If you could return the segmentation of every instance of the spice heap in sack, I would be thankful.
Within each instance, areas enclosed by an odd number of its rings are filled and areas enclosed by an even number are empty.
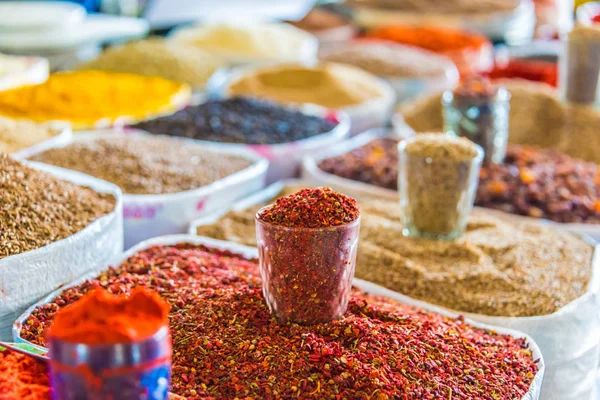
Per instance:
[[[385,94],[385,86],[378,78],[358,68],[346,65],[331,63],[323,63],[313,66],[306,66],[295,64],[286,64],[275,66],[261,67],[232,81],[225,90],[228,95],[237,96],[251,96],[271,100],[276,102],[297,104],[310,103],[329,108],[340,108],[353,107],[375,99],[382,98]]]
[[[349,0],[349,4],[382,9],[420,13],[451,14],[487,14],[493,12],[509,12],[514,10],[517,6],[519,2],[502,0],[481,0],[477,1],[467,0],[456,0],[448,1],[428,0]]]
[[[171,38],[177,42],[191,45],[217,56],[232,64],[264,61],[311,62],[316,57],[317,45],[316,39],[310,34],[285,23],[273,22],[266,22],[239,21],[235,22],[223,22],[187,27],[177,30]]]
[[[391,398],[401,393],[413,398],[447,398],[452,392],[455,396],[482,397],[494,392],[499,398],[512,397],[521,398],[527,393],[538,368],[524,340],[469,326],[461,319],[452,319],[379,297],[370,296],[353,289],[347,313],[339,320],[313,326],[278,323],[268,310],[260,288],[260,276],[256,260],[248,260],[228,251],[212,249],[201,245],[180,244],[168,246],[155,246],[137,253],[117,267],[104,272],[97,278],[67,290],[51,303],[36,309],[22,327],[25,339],[41,344],[57,310],[73,302],[95,287],[100,286],[114,293],[129,293],[136,285],[155,289],[171,304],[170,329],[173,340],[173,392],[186,397],[251,398],[358,398],[372,396]]]
[[[98,193],[91,189],[70,183],[29,167],[5,154],[0,153],[0,259],[42,247],[75,234],[99,218],[112,212],[115,207],[115,199],[111,194]]]
[[[7,400],[49,400],[51,397],[51,392],[49,379],[47,371],[47,366],[43,363],[29,356],[0,348],[0,399]]]
[[[251,161],[242,157],[209,151],[200,145],[186,140],[132,133],[133,134],[100,137],[90,140],[71,143],[67,147],[51,149],[32,157],[34,160],[86,173],[118,185],[127,194],[158,194],[175,193],[195,189],[207,185],[251,166]]]
[[[219,58],[193,46],[157,38],[152,38],[109,48],[97,58],[78,67],[84,70],[99,70],[137,74],[147,76],[159,76],[173,81],[187,83],[193,88],[203,88],[208,80],[216,70],[223,66],[223,61]]]
[[[366,33],[367,38],[384,40],[419,47],[449,57],[457,66],[462,77],[484,72],[492,68],[492,45],[487,38],[479,34],[459,31],[447,28],[432,26],[422,26],[416,27],[405,25],[393,25],[374,28]]]
[[[17,120],[0,117],[0,152],[11,153],[29,147],[58,135],[60,131],[42,124],[38,124],[25,120]]]
[[[157,77],[145,77],[131,74],[96,71],[56,72],[45,82],[41,84],[21,87],[0,93],[0,115],[31,120],[41,122],[57,120],[71,122],[76,129],[92,127],[99,123],[113,123],[120,119],[131,120],[140,120],[175,109],[188,100],[190,92],[189,86]]]
[[[568,155],[600,164],[600,137],[597,133],[600,128],[600,111],[592,107],[573,104],[566,104],[560,101],[558,92],[548,85],[517,79],[499,81],[511,93],[509,123],[509,143],[542,147],[553,147]],[[440,132],[444,131],[441,94],[424,96],[414,101],[403,104],[397,108],[407,124],[417,132]]]
[[[353,65],[373,74],[391,79],[415,79],[434,78],[444,80],[448,71],[455,70],[455,66],[450,59],[425,50],[410,46],[405,46],[391,42],[361,41],[355,41],[324,49],[320,53],[319,58],[324,61],[336,62]]]
[[[496,64],[493,70],[489,72],[489,77],[494,80],[501,79],[515,79],[515,78],[544,83],[556,87],[558,79],[558,67],[557,63],[543,60],[532,60],[515,58],[511,58],[506,62]]]
[[[591,277],[593,247],[575,236],[519,220],[498,218],[478,209],[470,216],[464,236],[452,241],[442,241],[410,238],[402,236],[401,209],[397,201],[359,200],[361,212],[361,231],[355,275],[406,295],[454,310],[494,316],[530,316],[550,314],[584,294]],[[251,245],[255,244],[254,216],[262,204],[245,210],[230,212],[214,224],[196,227],[199,235]]]
[[[510,213],[568,223],[580,222],[587,223],[600,223],[600,170],[598,165],[570,157],[554,149],[543,149],[526,146],[508,145],[506,157],[503,163],[486,165],[481,168],[479,184],[475,204],[484,207],[498,209]],[[318,165],[321,170],[341,177],[396,190],[398,169],[397,152],[394,139],[386,138],[373,140],[366,145],[342,155],[322,160]]]
[[[352,38],[356,33],[356,29],[352,24],[348,18],[338,13],[324,9],[315,8],[298,21],[289,21],[290,24],[302,30],[310,33],[319,39],[321,45],[343,42]]]
[[[338,123],[332,118],[322,118],[255,99],[237,97],[223,100],[211,100],[196,106],[190,106],[171,115],[139,123],[132,127],[156,134],[175,136],[217,142],[229,143],[260,144],[278,144],[301,140],[332,131]]]

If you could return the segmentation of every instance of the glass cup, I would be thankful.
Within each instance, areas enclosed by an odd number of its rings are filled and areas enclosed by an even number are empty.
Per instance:
[[[354,275],[360,224],[360,217],[348,224],[322,228],[293,228],[276,225],[262,221],[258,217],[264,208],[257,213],[256,222],[257,244],[259,252],[259,263],[262,279],[263,294],[270,310],[281,322],[293,322],[306,325],[329,322],[341,317],[346,311]]]
[[[101,345],[90,345],[66,342],[52,337],[49,342],[49,353],[50,357],[49,370],[51,384],[53,388],[53,399],[70,400],[123,399],[166,400],[168,396],[170,377],[172,347],[168,327],[164,326],[151,337],[137,342]]]
[[[475,144],[476,154],[474,158],[466,161],[457,161],[449,159],[436,160],[429,158],[410,154],[406,152],[406,146],[419,137],[399,142],[398,148],[399,154],[399,166],[398,185],[400,197],[401,211],[404,235],[423,238],[452,240],[463,233],[467,223],[468,217],[472,209],[478,184],[480,167],[484,156],[483,148]]]

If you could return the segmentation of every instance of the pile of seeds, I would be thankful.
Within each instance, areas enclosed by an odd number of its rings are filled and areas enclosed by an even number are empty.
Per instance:
[[[0,259],[39,248],[72,235],[81,230],[97,219],[113,211],[115,206],[115,198],[109,194],[98,193],[91,189],[67,182],[26,166],[7,155],[0,153]]]
[[[0,152],[11,153],[28,147],[56,136],[59,132],[44,125],[38,124],[25,120],[16,120],[0,117]]]
[[[190,106],[171,115],[139,123],[133,127],[147,131],[151,133],[228,143],[265,144],[275,144],[291,142],[309,138],[324,133],[329,132],[338,124],[334,118],[328,119],[306,114],[299,111],[282,107],[266,102],[248,98],[239,97],[223,100],[212,100],[197,106]]]
[[[550,314],[584,294],[591,277],[593,247],[580,238],[549,228],[528,223],[516,218],[499,219],[482,210],[473,211],[463,236],[453,241],[438,241],[403,237],[400,220],[401,208],[396,201],[364,200],[359,203],[361,214],[361,230],[355,274],[357,278],[371,281],[409,296],[451,309],[495,316],[529,316]],[[230,212],[213,225],[197,227],[198,234],[224,240],[231,240],[254,246],[256,242],[253,217],[260,205],[252,209]]]
[[[354,150],[335,157],[322,160],[317,167],[324,171],[345,178],[372,184],[382,187],[395,190],[397,187],[397,175],[398,163],[397,140],[389,138],[380,138],[372,141],[365,145]]]
[[[129,293],[135,285],[149,287],[157,291],[171,304],[170,327],[173,340],[172,392],[194,398],[392,398],[400,392],[410,398],[487,397],[491,392],[498,398],[521,398],[526,394],[538,368],[524,340],[472,327],[460,319],[452,319],[380,298],[353,291],[347,313],[339,321],[307,327],[293,324],[278,324],[269,312],[261,293],[258,267],[255,260],[249,261],[229,252],[188,244],[156,246],[133,255],[120,266],[103,272],[98,278],[66,291],[51,303],[34,311],[23,327],[24,338],[44,345],[44,336],[56,311],[79,298],[93,287],[101,286],[114,293]]]
[[[33,157],[35,160],[86,173],[116,184],[127,194],[160,194],[181,192],[202,187],[251,166],[251,161],[241,157],[212,152],[205,149],[201,145],[178,139],[138,134],[128,134],[100,138],[89,141],[75,142],[65,147],[48,150]]]

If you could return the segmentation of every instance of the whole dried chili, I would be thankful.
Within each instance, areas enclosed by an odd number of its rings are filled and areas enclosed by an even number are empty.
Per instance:
[[[3,351],[0,347],[0,400],[49,400],[51,395],[46,365],[28,356],[7,350]]]
[[[256,217],[257,240],[264,295],[270,309],[281,321],[308,324],[327,322],[342,316],[346,310],[349,294],[354,273],[360,222],[359,211],[355,200],[328,188],[305,189],[278,199],[275,203],[260,210]]]
[[[35,310],[23,327],[24,338],[44,344],[44,333],[48,328],[56,311],[96,286],[102,286],[113,292],[128,293],[136,286],[150,286],[171,304],[170,325],[173,336],[173,393],[193,399],[266,398],[310,398],[329,399],[362,398],[382,399],[401,398],[437,399],[451,397],[477,399],[500,398],[521,398],[527,392],[538,369],[524,340],[472,327],[460,319],[452,319],[389,300],[353,291],[348,310],[341,320],[307,327],[295,324],[279,324],[270,315],[259,289],[260,279],[256,260],[247,260],[228,251],[211,249],[201,245],[180,244],[172,246],[155,246],[133,255],[119,267],[101,273],[98,278],[66,291],[51,303]]]

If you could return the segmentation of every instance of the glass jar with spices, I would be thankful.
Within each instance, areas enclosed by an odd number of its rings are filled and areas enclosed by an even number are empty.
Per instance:
[[[510,93],[503,87],[498,87],[485,78],[474,78],[463,82],[455,91],[446,91],[442,97],[444,122],[444,129],[446,133],[453,134],[460,137],[465,137],[482,147],[485,153],[484,163],[501,163],[505,157],[508,138],[510,99]]]
[[[57,399],[66,400],[122,399],[141,400],[167,400],[169,387],[172,349],[168,326],[169,305],[156,293],[146,289],[134,289],[130,296],[114,295],[103,289],[95,289],[76,302],[59,311],[48,334],[51,385]]]
[[[346,311],[354,273],[360,223],[360,214],[355,200],[327,188],[303,189],[303,190],[279,199],[272,205],[262,208],[256,215],[256,230],[264,297],[271,312],[282,322],[294,322],[307,325],[327,322],[341,317]]]
[[[406,236],[422,237],[434,239],[453,239],[461,235],[466,226],[468,217],[472,209],[478,184],[478,177],[483,155],[483,148],[464,138],[458,138],[443,134],[423,134],[402,142],[398,145],[399,159],[399,171],[398,184],[400,197],[403,232]]]

